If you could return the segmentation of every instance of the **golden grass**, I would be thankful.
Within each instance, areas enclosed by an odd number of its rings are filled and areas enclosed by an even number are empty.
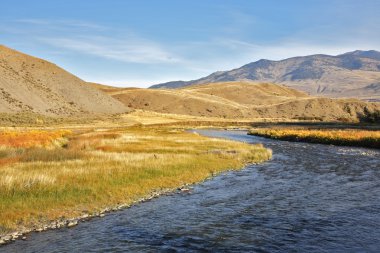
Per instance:
[[[293,141],[301,141],[317,143],[340,145],[355,146],[375,148],[380,148],[380,131],[360,130],[327,130],[329,129],[321,130],[293,129],[250,129],[249,134],[277,139]]]
[[[210,127],[221,126],[239,126],[244,125],[249,126],[253,122],[295,122],[299,120],[284,118],[260,118],[256,117],[248,118],[232,119],[217,117],[195,116],[181,114],[163,113],[136,109],[132,112],[127,114],[121,115],[121,119],[139,124],[146,125],[172,125],[195,126],[206,126]]]
[[[261,162],[270,158],[271,152],[260,145],[249,145],[244,143],[204,137],[195,134],[169,128],[135,127],[102,132],[90,132],[68,136],[68,143],[62,147],[24,149],[19,155],[19,160],[14,163],[7,164],[0,167],[0,233],[17,229],[20,225],[30,227],[35,224],[64,217],[74,217],[86,213],[91,213],[106,207],[120,203],[128,204],[156,190],[175,188],[187,183],[193,183],[201,181],[214,174],[229,169],[237,169],[250,162]],[[16,151],[8,147],[1,156],[8,157]]]
[[[6,131],[0,132],[0,146],[11,147],[20,147],[24,148],[37,147],[45,147],[54,143],[52,142],[67,135],[71,134],[71,131],[65,130],[49,131],[45,131],[33,130],[31,131],[22,132],[18,131]]]

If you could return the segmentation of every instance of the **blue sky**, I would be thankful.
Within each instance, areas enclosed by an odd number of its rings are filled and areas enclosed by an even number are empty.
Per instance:
[[[298,0],[259,0],[187,0],[33,0],[2,0],[0,8],[0,44],[53,62],[85,80],[121,86],[131,86],[146,87],[152,84],[168,81],[195,79],[219,70],[228,70],[262,58],[277,60],[289,57],[319,53],[330,54],[337,54],[358,49],[371,49],[380,50],[380,1],[376,0]]]

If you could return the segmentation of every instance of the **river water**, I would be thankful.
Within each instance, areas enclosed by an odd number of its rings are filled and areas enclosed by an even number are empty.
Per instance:
[[[273,159],[263,164],[247,166],[244,170],[225,173],[196,186],[188,193],[181,193],[161,197],[106,216],[83,223],[71,229],[62,229],[30,234],[26,241],[18,241],[0,248],[0,252],[380,252],[380,151],[368,149],[279,141],[246,135],[245,131],[226,131],[198,130],[201,134],[253,143],[259,142],[272,149],[274,154]]]

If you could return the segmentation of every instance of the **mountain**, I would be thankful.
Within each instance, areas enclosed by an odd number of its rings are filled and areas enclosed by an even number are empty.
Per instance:
[[[120,88],[93,83],[89,83],[82,80],[50,62],[21,53],[4,46],[0,46],[0,113],[32,112],[50,116],[67,116],[76,115],[122,113],[135,109],[140,109],[158,112],[211,117],[230,118],[234,119],[241,118],[252,119],[261,118],[294,119],[310,119],[333,120],[341,118],[352,120],[357,120],[359,115],[366,111],[380,110],[380,103],[372,103],[351,99],[335,99],[310,96],[306,93],[286,86],[266,82],[238,81],[193,85],[175,89],[154,89]],[[291,71],[292,78],[296,76],[312,76],[319,75],[314,66],[319,62],[349,67],[358,71],[377,73],[376,69],[380,66],[374,63],[379,56],[377,52],[367,51],[356,51],[339,57],[346,60],[340,60],[336,57],[319,55],[310,57],[321,60],[314,60],[308,65],[302,57],[292,59],[293,65],[310,67],[314,72],[308,71],[304,73],[295,70]],[[231,72],[218,72],[202,80],[217,80],[223,76],[241,76],[247,74],[259,76],[267,76],[272,75],[281,69],[290,68],[285,66],[278,66],[279,62],[263,60],[250,64]],[[376,81],[359,88],[355,86],[349,91],[354,95],[368,95],[362,90],[370,90],[378,94],[380,87],[380,82]],[[354,61],[355,57],[360,57],[360,63]],[[183,83],[172,83],[180,87]]]
[[[289,119],[318,119],[327,121],[332,120],[357,120],[360,114],[367,110],[371,111],[380,110],[380,104],[366,102],[354,99],[336,99],[316,97],[309,96],[305,93],[282,85],[278,85],[270,83],[257,83],[245,81],[236,81],[234,82],[227,82],[188,86],[177,89],[141,89],[137,88],[111,89],[100,88],[130,108],[165,113],[237,119],[251,119],[266,118],[286,120]]]
[[[342,55],[350,55],[359,57],[372,59],[376,60],[380,60],[380,52],[373,50],[365,51],[359,50],[355,50],[357,51],[349,52]]]
[[[334,97],[354,97],[367,100],[380,100],[380,93],[372,87],[380,82],[380,52],[372,50],[368,51],[362,51],[359,50],[335,56],[325,55],[320,54],[301,57],[295,57],[278,61],[273,61],[264,59],[247,64],[239,68],[228,71],[222,71],[216,72],[206,77],[186,82],[184,81],[175,81],[151,86],[151,88],[176,88],[183,87],[195,84],[202,84],[243,80],[250,80],[262,82],[269,82],[283,84],[306,92],[311,95]]]
[[[89,85],[84,81],[53,64],[44,60],[30,56],[0,45],[0,112],[10,113],[23,111],[36,113],[53,116],[57,115],[64,116],[89,114],[121,113],[129,110],[123,104],[110,96]]]

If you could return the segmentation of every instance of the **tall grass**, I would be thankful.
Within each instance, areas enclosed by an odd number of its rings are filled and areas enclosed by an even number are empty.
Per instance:
[[[130,203],[156,190],[178,187],[186,183],[193,183],[201,181],[213,174],[229,169],[237,169],[250,162],[260,162],[270,158],[271,153],[260,145],[250,145],[238,142],[203,137],[198,135],[168,128],[138,127],[121,130],[116,130],[104,132],[92,132],[68,137],[69,141],[64,147],[57,147],[53,149],[35,148],[23,150],[18,162],[0,167],[0,227],[5,231],[13,230],[21,226],[29,227],[37,223],[62,217],[71,217],[98,210],[108,206],[120,203]]]
[[[46,162],[59,161],[74,160],[84,158],[84,153],[80,151],[74,150],[69,150],[61,148],[49,149],[48,150],[43,148],[34,148],[26,150],[22,155],[21,155],[19,160],[22,162],[33,162],[37,161]]]
[[[380,148],[380,131],[360,130],[331,130],[327,129],[321,130],[293,129],[251,129],[248,134],[254,135],[276,139],[292,141],[300,141],[316,143],[329,144],[339,145],[354,146],[374,148]]]
[[[41,131],[34,130],[30,131],[23,132],[17,131],[6,131],[0,132],[0,146],[11,147],[20,147],[25,148],[34,147],[38,146],[45,147],[52,144],[56,140],[65,136],[71,134],[71,131],[64,130],[50,131]]]

